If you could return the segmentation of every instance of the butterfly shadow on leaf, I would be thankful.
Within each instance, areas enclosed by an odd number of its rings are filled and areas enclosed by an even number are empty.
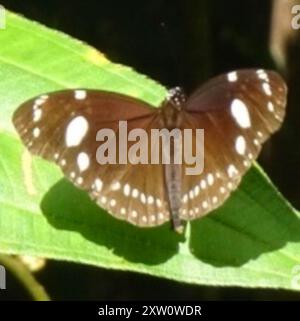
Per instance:
[[[190,245],[191,252],[200,260],[218,267],[227,266],[240,266],[259,257],[265,253],[269,253],[283,248],[288,242],[300,242],[300,220],[291,208],[266,180],[262,178],[262,176],[257,168],[252,167],[243,180],[238,190],[236,190],[225,204],[214,212],[201,220],[192,222]]]
[[[49,223],[57,229],[73,231],[79,232],[84,238],[96,244],[112,249],[116,255],[123,257],[127,260],[133,262],[145,263],[150,265],[164,262],[177,253],[178,249],[178,243],[185,238],[173,232],[168,224],[154,228],[139,228],[128,223],[117,219],[113,217],[100,208],[96,203],[92,201],[86,193],[78,189],[71,183],[65,179],[61,179],[46,193],[42,201],[41,206],[42,211]]]

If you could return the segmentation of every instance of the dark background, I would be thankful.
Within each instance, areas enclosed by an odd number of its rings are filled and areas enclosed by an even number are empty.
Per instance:
[[[110,60],[127,65],[169,87],[180,84],[188,94],[211,76],[239,68],[257,67],[276,69],[280,66],[271,58],[269,47],[271,28],[272,2],[268,0],[241,0],[139,1],[97,1],[65,2],[57,0],[43,1],[25,0],[0,1],[6,8],[84,41],[103,52]],[[253,290],[233,288],[204,287],[182,284],[133,273],[114,271],[68,263],[48,261],[45,269],[37,273],[37,278],[46,288],[53,299],[195,299],[300,299],[300,294],[295,292],[257,289]],[[259,161],[282,193],[295,207],[300,208],[300,169],[300,157],[298,137],[300,133],[300,95],[297,91],[300,75],[300,40],[288,42],[286,53],[287,66],[280,70],[287,80],[290,89],[288,113],[282,130],[267,143],[260,157]],[[8,275],[8,289],[0,299],[30,299],[15,279]]]

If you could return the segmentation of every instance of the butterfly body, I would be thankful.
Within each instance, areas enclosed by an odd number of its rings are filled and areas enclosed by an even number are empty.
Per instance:
[[[182,191],[181,187],[182,181],[182,168],[181,164],[174,164],[174,159],[171,159],[170,164],[164,164],[164,180],[167,192],[168,198],[168,204],[172,222],[174,229],[180,233],[183,231],[182,224],[180,217],[180,210],[182,203]],[[170,131],[177,128],[182,128],[182,111],[184,107],[185,97],[182,91],[178,86],[173,89],[169,90],[169,95],[165,101],[162,105],[162,112],[164,115],[164,123],[162,127],[166,128]],[[174,148],[181,149],[183,148],[178,141],[175,145],[171,145],[171,151],[170,155],[174,155]]]
[[[65,90],[46,94],[31,99],[20,106],[13,115],[13,122],[23,142],[32,153],[54,162],[61,168],[65,176],[78,187],[86,191],[103,208],[116,217],[138,226],[147,227],[160,225],[171,220],[176,231],[182,231],[182,222],[202,217],[221,205],[237,187],[245,173],[257,157],[264,142],[281,126],[285,113],[287,90],[285,83],[277,73],[260,69],[246,69],[232,72],[215,77],[199,88],[187,100],[179,88],[171,89],[159,109],[145,102],[129,96],[100,90],[84,89]],[[137,142],[132,134],[137,128],[150,138],[154,129],[171,131],[177,129],[180,134],[190,130],[192,139],[171,144],[171,163],[151,162],[147,156],[144,162],[139,155],[131,152],[137,149]],[[204,133],[204,155],[203,168],[197,163],[200,154],[194,158],[195,165],[184,159],[181,165],[174,161],[177,152],[188,145],[193,153],[197,151],[197,133],[201,128]],[[109,147],[115,146],[117,150],[116,155],[111,155],[110,162],[99,163],[97,157],[100,143]],[[104,142],[98,133],[103,129],[107,130],[108,136],[115,134]],[[125,135],[120,129],[120,121],[127,124]],[[153,151],[150,143],[142,151]],[[163,154],[167,149],[158,145],[158,150]],[[122,140],[126,135],[129,140]]]

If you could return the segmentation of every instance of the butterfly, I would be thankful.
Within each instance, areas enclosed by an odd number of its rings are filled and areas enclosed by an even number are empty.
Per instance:
[[[178,87],[171,89],[159,109],[143,101],[126,95],[100,90],[82,89],[64,90],[41,95],[22,104],[13,114],[13,123],[23,142],[30,152],[56,163],[62,170],[67,179],[71,180],[76,186],[88,192],[101,208],[105,209],[114,216],[141,227],[148,227],[161,225],[167,221],[171,221],[175,230],[179,232],[183,230],[183,222],[202,217],[221,205],[238,186],[243,176],[257,157],[264,143],[281,125],[284,118],[287,98],[287,86],[278,73],[261,69],[245,69],[231,72],[214,77],[186,98],[182,90]],[[99,144],[96,140],[99,129],[109,129],[118,135],[120,121],[127,121],[128,130],[141,129],[150,134],[151,129],[177,128],[182,132],[185,128],[204,129],[204,171],[198,175],[186,175],[187,163],[177,164],[113,163],[99,164],[95,158]],[[118,146],[128,151],[133,142],[125,146]]]

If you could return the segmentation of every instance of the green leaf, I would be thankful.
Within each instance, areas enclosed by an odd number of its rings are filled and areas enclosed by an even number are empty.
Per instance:
[[[300,222],[298,213],[280,195],[259,167],[254,166],[245,177],[240,187],[224,205],[209,216],[191,223],[188,227],[185,236],[179,236],[171,231],[168,224],[157,228],[141,229],[111,217],[92,202],[86,194],[64,179],[60,171],[55,165],[28,154],[15,133],[11,121],[12,112],[25,100],[42,93],[68,87],[85,87],[105,89],[128,94],[158,105],[166,93],[165,88],[126,67],[112,63],[94,49],[61,33],[51,30],[9,12],[7,19],[7,28],[0,31],[0,98],[0,251],[4,253],[24,254],[84,263],[103,267],[140,272],[184,282],[212,285],[236,285],[248,287],[263,287],[299,289],[300,242]]]

